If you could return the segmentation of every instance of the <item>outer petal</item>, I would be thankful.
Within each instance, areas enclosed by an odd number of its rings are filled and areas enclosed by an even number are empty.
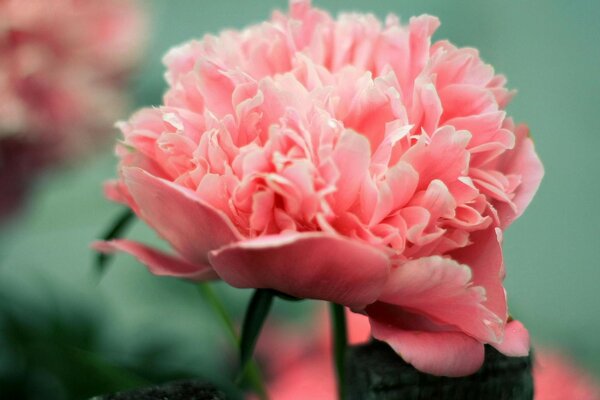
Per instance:
[[[539,186],[544,175],[544,168],[535,150],[533,141],[529,136],[529,130],[525,125],[521,125],[516,128],[516,144],[514,150],[508,153],[506,158],[502,162],[505,167],[503,171],[506,174],[514,174],[521,177],[521,182],[515,193],[515,197],[512,200],[516,207],[517,211],[513,211],[508,204],[500,203],[496,207],[500,217],[503,230],[507,227],[524,212],[535,194]]]
[[[400,266],[393,271],[379,300],[381,302],[398,306],[419,314],[425,315],[435,321],[451,325],[484,342],[496,342],[501,334],[503,321],[483,305],[485,298],[485,292],[482,287],[472,285],[472,275],[471,270],[468,266],[460,264],[453,260],[436,256],[410,261]]]
[[[98,241],[92,244],[92,247],[98,251],[105,253],[124,252],[136,257],[140,262],[147,266],[150,272],[156,275],[163,276],[170,276],[186,278],[200,281],[214,279],[218,277],[212,268],[207,265],[194,265],[178,257],[166,254],[137,242],[126,240],[113,240],[111,241]]]
[[[271,288],[297,297],[327,300],[352,307],[359,308],[376,301],[389,274],[389,261],[387,255],[371,246],[345,238],[318,233],[293,233],[295,234],[265,236],[255,239],[236,243],[210,253],[210,263],[221,278],[233,286],[244,288]]]
[[[407,362],[411,364],[420,371],[435,375],[454,377],[469,375],[477,371],[484,362],[484,345],[476,340],[462,333],[441,331],[436,332],[403,330],[393,325],[387,324],[371,318],[372,335],[376,338],[386,342]]]
[[[503,321],[507,320],[508,314],[505,290],[503,286],[503,282],[505,274],[501,244],[501,238],[502,232],[497,228],[491,227],[483,231],[477,232],[471,235],[472,244],[468,246],[451,253],[451,257],[461,263],[469,266],[473,274],[473,283],[486,289],[486,298],[484,305],[498,316]]]
[[[207,264],[207,255],[209,251],[238,240],[239,235],[235,229],[222,213],[206,204],[193,192],[181,186],[149,174],[139,168],[125,167],[122,171],[126,185],[139,210],[140,217],[151,226],[181,254],[190,263],[203,265]]]
[[[530,343],[530,338],[527,330],[520,321],[513,320],[506,325],[504,338],[502,342],[498,344],[492,344],[496,349],[506,355],[512,357],[523,357],[529,355]]]

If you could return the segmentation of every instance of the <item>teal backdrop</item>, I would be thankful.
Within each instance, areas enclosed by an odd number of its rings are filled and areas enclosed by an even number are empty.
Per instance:
[[[383,18],[389,11],[400,15],[405,22],[412,15],[427,13],[439,16],[443,24],[435,38],[447,38],[458,45],[478,47],[483,58],[508,77],[509,86],[519,91],[509,110],[516,120],[528,123],[547,172],[531,208],[505,233],[506,283],[513,315],[527,324],[535,343],[563,348],[600,377],[600,112],[600,2],[596,0],[562,1],[397,0],[391,1],[317,0],[313,3],[336,14],[343,10],[370,11]],[[115,174],[115,160],[109,147],[93,159],[51,175],[38,185],[25,212],[0,234],[0,285],[7,302],[16,297],[37,304],[40,310],[69,313],[74,308],[81,309],[101,326],[101,349],[108,360],[132,358],[134,350],[154,341],[165,342],[167,350],[161,360],[161,368],[183,369],[218,379],[228,362],[222,355],[226,344],[221,328],[192,285],[167,278],[155,278],[128,256],[119,256],[101,281],[92,273],[90,243],[120,208],[103,199],[101,183]],[[287,9],[286,1],[244,1],[159,0],[144,2],[152,18],[147,55],[131,86],[136,107],[157,104],[165,87],[161,57],[170,46],[225,28],[238,28],[267,18],[273,8]],[[249,292],[217,285],[232,313],[240,316]],[[277,303],[276,317],[302,316],[310,304],[286,306]],[[153,233],[138,223],[130,235],[158,243]]]

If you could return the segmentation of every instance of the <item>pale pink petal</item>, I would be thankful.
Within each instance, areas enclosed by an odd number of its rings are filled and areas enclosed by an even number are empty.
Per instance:
[[[105,197],[110,200],[117,203],[126,204],[126,206],[129,202],[128,196],[124,193],[123,189],[123,185],[121,181],[115,180],[110,180],[105,182],[103,186],[104,192]]]
[[[434,320],[454,326],[468,334],[483,341],[497,341],[502,331],[503,320],[484,306],[485,296],[485,291],[483,287],[473,285],[471,269],[467,265],[462,265],[453,260],[436,256],[432,256],[407,262],[393,270],[382,294],[379,299],[380,302],[396,305],[430,317]]]
[[[350,239],[318,233],[292,234],[264,236],[256,239],[243,241],[221,248],[210,253],[210,263],[221,278],[233,286],[243,288],[271,288],[296,297],[326,300],[353,307],[361,308],[375,301],[378,297],[389,273],[389,263],[387,255],[373,247]]]
[[[140,217],[151,226],[181,254],[185,259],[194,264],[207,264],[208,252],[239,239],[239,235],[231,224],[221,212],[210,207],[200,200],[197,194],[179,185],[153,176],[138,168],[128,167],[122,170],[125,183],[139,210]]]
[[[521,322],[514,320],[506,324],[503,341],[496,344],[492,344],[498,351],[510,357],[524,357],[529,354],[530,346],[530,340],[529,333]]]
[[[465,84],[453,84],[439,91],[439,95],[443,105],[444,110],[441,121],[445,121],[454,118],[478,114],[484,114],[494,112],[498,110],[498,105],[494,97],[490,91],[485,88],[473,85]]]
[[[449,219],[455,217],[456,201],[449,191],[447,186],[440,180],[434,179],[436,180],[431,181],[425,191],[420,192],[414,196],[409,205],[420,207],[426,210],[430,213],[430,219],[436,221],[440,218],[445,218]]]
[[[460,332],[453,332],[439,331],[435,332],[427,331],[415,331],[405,330],[371,318],[372,333],[374,337],[387,343],[407,362],[411,364],[420,371],[435,375],[454,377],[465,376],[476,372],[484,362],[484,345],[478,341]]]
[[[515,174],[521,177],[521,182],[516,191],[515,196],[512,201],[516,207],[516,212],[513,211],[508,204],[499,203],[496,207],[500,216],[503,228],[507,227],[524,212],[535,194],[539,186],[544,175],[544,168],[535,150],[533,141],[529,135],[529,130],[526,125],[521,125],[516,128],[517,139],[514,150],[508,153],[502,162],[503,172],[509,174]]]
[[[352,205],[359,193],[360,186],[366,173],[367,173],[370,159],[370,143],[365,137],[347,129],[342,135],[333,153],[333,158],[339,172],[339,179],[337,183],[337,191],[335,194],[335,207],[338,212],[342,212]]]
[[[198,265],[192,264],[177,256],[169,255],[140,243],[128,240],[120,239],[119,240],[103,241],[93,242],[92,247],[99,252],[106,253],[124,252],[133,256],[146,266],[151,273],[161,276],[170,276],[190,279],[200,281],[209,280],[219,278],[209,265]]]
[[[461,263],[470,267],[473,275],[473,284],[485,288],[486,298],[483,304],[503,321],[506,321],[508,314],[506,297],[506,293],[503,284],[505,274],[501,244],[502,232],[492,226],[483,231],[472,233],[471,238],[472,244],[468,246],[450,253],[451,257]]]
[[[378,198],[371,217],[370,226],[378,223],[393,212],[398,210],[407,203],[414,194],[418,181],[418,175],[410,165],[402,162],[399,163],[387,170],[382,181],[378,185]]]
[[[469,154],[466,147],[471,137],[470,133],[466,131],[455,131],[450,125],[439,129],[434,133],[429,141],[425,136],[421,136],[418,143],[413,146],[402,156],[401,160],[406,162],[411,165],[416,170],[419,175],[419,190],[427,187],[432,180],[438,179],[447,184],[454,181],[465,172],[468,166]]]
[[[235,85],[231,78],[225,74],[223,70],[217,65],[206,59],[200,58],[195,66],[199,78],[198,83],[198,87],[205,102],[205,106],[218,116],[222,116],[228,114],[234,113],[232,102],[232,95]]]
[[[429,81],[425,81],[417,80],[417,85],[414,89],[413,102],[411,112],[410,110],[411,121],[419,121],[420,123],[415,126],[415,131],[419,133],[422,129],[429,135],[433,134],[438,126],[443,110],[443,106],[442,105],[434,84]]]

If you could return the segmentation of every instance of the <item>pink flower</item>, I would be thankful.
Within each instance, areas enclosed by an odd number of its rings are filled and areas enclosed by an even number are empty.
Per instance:
[[[144,19],[134,0],[93,0],[89,1],[69,0],[0,0],[0,174],[2,187],[26,188],[32,176],[43,167],[75,156],[99,141],[111,137],[112,122],[120,116],[125,104],[123,79],[140,56]],[[15,192],[9,191],[0,200],[0,205],[16,201]]]
[[[153,273],[201,280],[218,278],[240,288],[272,288],[297,297],[329,300],[368,314],[375,337],[389,343],[406,361],[429,373],[454,376],[472,373],[482,364],[484,344],[491,343],[507,354],[522,355],[528,352],[528,334],[518,322],[505,332],[508,315],[503,283],[504,271],[500,242],[503,230],[524,211],[539,186],[543,170],[525,126],[516,126],[504,110],[511,96],[504,79],[481,61],[475,49],[457,48],[446,41],[430,42],[439,20],[426,15],[411,19],[406,28],[392,15],[383,24],[372,15],[344,14],[335,20],[306,1],[291,1],[289,16],[276,12],[270,21],[241,31],[228,31],[175,47],[165,57],[169,87],[161,107],[143,109],[121,126],[125,141],[117,147],[120,162],[120,178],[106,187],[109,198],[128,205],[176,250],[172,256],[126,239],[95,245],[100,251],[125,251],[139,258]]]
[[[575,366],[569,358],[562,354],[553,350],[544,349],[540,349],[535,353],[536,363],[534,370],[535,400],[561,400],[566,399],[589,400],[600,400],[600,384],[593,378],[584,371]]]

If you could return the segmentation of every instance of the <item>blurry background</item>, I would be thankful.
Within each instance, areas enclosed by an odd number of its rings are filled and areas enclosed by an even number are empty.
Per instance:
[[[597,122],[600,99],[600,2],[594,0],[530,2],[515,0],[498,2],[430,0],[348,1],[314,0],[314,4],[336,14],[342,10],[372,11],[382,18],[390,11],[400,15],[405,21],[414,14],[427,13],[439,16],[443,24],[435,38],[447,38],[458,45],[478,47],[484,59],[509,78],[509,87],[520,91],[508,110],[517,120],[529,123],[547,174],[531,207],[505,234],[507,284],[512,314],[526,324],[536,342],[564,348],[600,378],[600,215],[597,208],[600,195],[600,134]],[[28,371],[28,386],[42,388],[50,393],[77,393],[81,396],[171,377],[197,374],[220,381],[234,365],[222,354],[230,354],[223,331],[193,285],[171,279],[153,277],[129,256],[118,256],[101,282],[92,272],[89,244],[121,209],[103,198],[101,183],[114,175],[115,161],[109,148],[81,166],[54,174],[39,185],[25,212],[0,233],[0,388],[16,387],[19,371]],[[239,28],[267,18],[273,8],[287,9],[286,1],[237,2],[231,1],[157,0],[145,2],[152,18],[147,56],[132,84],[136,107],[159,104],[165,87],[161,57],[171,45],[229,27]],[[240,315],[250,292],[216,285],[231,311]],[[84,379],[100,382],[95,386],[76,388],[61,388],[60,377],[76,373]],[[312,306],[309,302],[291,307],[277,304],[276,312],[281,318]],[[129,235],[153,242],[156,238],[138,223]],[[64,351],[71,344],[80,349]]]

